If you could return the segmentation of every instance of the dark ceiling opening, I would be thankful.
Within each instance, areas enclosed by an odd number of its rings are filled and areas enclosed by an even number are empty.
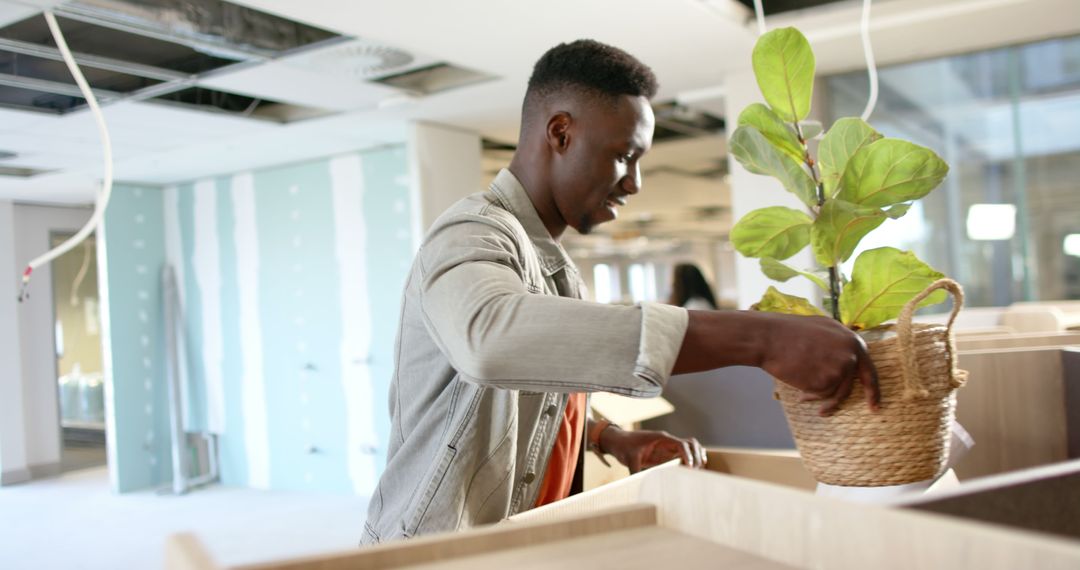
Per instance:
[[[828,4],[832,4],[846,1],[844,0],[762,0],[762,5],[765,15],[772,15],[787,12],[808,9]],[[754,11],[754,0],[737,0],[742,4]]]

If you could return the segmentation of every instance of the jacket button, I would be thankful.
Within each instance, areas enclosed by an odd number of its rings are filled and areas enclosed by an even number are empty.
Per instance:
[[[523,480],[525,484],[531,484],[535,479],[535,474],[531,472],[524,474]]]
[[[547,407],[544,412],[546,416],[552,416],[552,417],[556,414],[557,410],[557,407],[553,404]]]

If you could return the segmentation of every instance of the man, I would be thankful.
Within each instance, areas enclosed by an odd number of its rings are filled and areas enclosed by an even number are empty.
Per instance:
[[[373,543],[490,523],[580,490],[584,448],[611,455],[634,471],[676,458],[693,467],[705,463],[698,443],[655,432],[629,432],[586,418],[586,392],[603,391],[638,397],[659,396],[670,375],[734,365],[758,366],[823,402],[823,414],[832,411],[861,383],[872,406],[878,402],[876,375],[859,337],[829,319],[750,312],[692,311],[650,302],[632,308],[581,301],[582,281],[558,241],[568,226],[582,233],[617,216],[617,209],[642,188],[638,162],[651,146],[654,118],[648,101],[657,89],[650,69],[621,50],[586,40],[555,46],[536,63],[525,97],[519,145],[509,167],[498,174],[488,190],[463,199],[435,221],[415,259],[404,294],[390,402],[392,426],[387,465],[370,505],[362,543]]]

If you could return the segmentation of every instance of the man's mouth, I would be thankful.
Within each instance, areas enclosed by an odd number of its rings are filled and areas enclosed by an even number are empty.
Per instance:
[[[617,196],[612,196],[607,199],[607,204],[612,207],[617,206],[624,206],[628,203],[625,197]]]

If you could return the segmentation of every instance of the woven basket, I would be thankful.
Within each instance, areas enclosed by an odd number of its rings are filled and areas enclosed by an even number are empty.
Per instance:
[[[941,278],[905,305],[895,325],[888,325],[861,332],[878,372],[881,395],[880,411],[869,410],[861,390],[856,389],[831,417],[819,416],[820,402],[800,402],[801,391],[777,380],[776,388],[804,464],[819,482],[834,485],[868,487],[905,484],[935,478],[944,471],[948,458],[951,424],[955,415],[955,391],[964,384],[967,373],[956,368],[952,326],[963,302],[963,293],[959,283]],[[947,325],[912,324],[912,317],[918,303],[938,289],[947,289],[955,299]]]

